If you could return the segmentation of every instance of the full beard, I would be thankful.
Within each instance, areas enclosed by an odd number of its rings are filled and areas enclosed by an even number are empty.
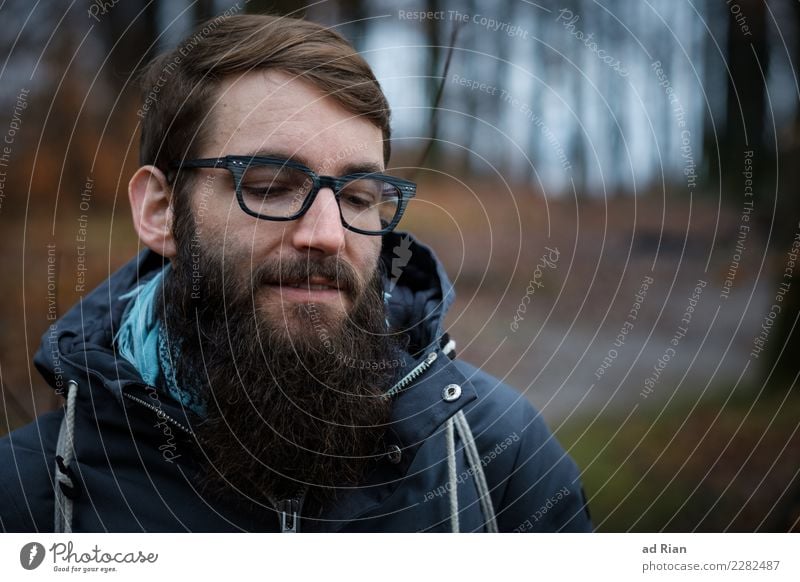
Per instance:
[[[179,347],[179,355],[173,359],[177,384],[199,390],[207,413],[194,429],[202,450],[200,489],[205,494],[251,505],[294,496],[305,490],[318,508],[337,496],[337,489],[357,486],[384,451],[383,439],[390,417],[391,401],[383,395],[396,382],[402,358],[397,340],[386,331],[381,272],[378,268],[364,285],[349,265],[330,257],[315,263],[309,257],[290,263],[263,263],[247,272],[251,257],[221,257],[201,246],[193,234],[178,238],[179,251],[164,287],[163,321],[170,344]],[[291,279],[305,274],[329,276],[350,292],[353,307],[345,317],[334,317],[326,305],[283,302],[282,317],[270,316],[259,302],[266,282]]]

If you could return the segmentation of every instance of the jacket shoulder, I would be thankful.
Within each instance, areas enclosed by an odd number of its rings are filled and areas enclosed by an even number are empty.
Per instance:
[[[540,411],[536,409],[524,394],[495,377],[464,361],[452,361],[474,388],[478,398],[464,408],[465,417],[473,434],[497,516],[499,531],[591,531],[592,527],[578,468],[550,430]]]
[[[48,532],[53,530],[54,503],[54,493],[53,482],[56,444],[63,415],[63,408],[40,416],[31,423],[11,432],[0,440],[0,531],[9,532]]]
[[[467,380],[475,390],[478,397],[476,401],[471,405],[471,409],[479,409],[482,416],[492,416],[494,421],[491,430],[496,433],[504,428],[511,428],[518,425],[528,417],[540,415],[539,413],[525,396],[521,392],[477,367],[465,361],[456,359],[452,362],[458,370]]]

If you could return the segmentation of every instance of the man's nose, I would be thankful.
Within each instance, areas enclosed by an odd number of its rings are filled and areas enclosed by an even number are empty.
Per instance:
[[[342,224],[339,207],[333,191],[329,188],[322,188],[318,193],[312,205],[304,215],[295,221],[295,227],[292,238],[293,245],[299,250],[304,252],[315,251],[327,255],[333,255],[342,251],[345,244],[345,230]]]

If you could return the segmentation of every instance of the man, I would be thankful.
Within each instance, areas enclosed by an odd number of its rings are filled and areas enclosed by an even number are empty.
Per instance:
[[[591,526],[576,467],[522,395],[457,358],[442,323],[454,293],[441,265],[427,247],[394,231],[416,186],[384,172],[389,159],[389,107],[368,65],[340,36],[309,21],[249,15],[215,19],[145,70],[140,167],[128,183],[134,223],[145,250],[72,309],[47,332],[34,364],[53,386],[65,386],[66,409],[46,414],[0,441],[0,523],[5,531],[589,531]]]

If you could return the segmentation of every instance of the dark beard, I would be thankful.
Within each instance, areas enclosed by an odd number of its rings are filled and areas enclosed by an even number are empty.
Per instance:
[[[179,252],[164,288],[164,322],[170,344],[179,346],[180,354],[174,361],[178,386],[198,387],[208,415],[194,428],[204,454],[200,490],[205,494],[230,499],[246,505],[287,498],[306,488],[318,511],[336,496],[336,488],[357,486],[384,451],[383,438],[389,421],[391,402],[382,395],[396,382],[402,360],[397,340],[386,332],[381,269],[364,285],[349,266],[331,256],[318,263],[307,257],[293,262],[259,264],[249,273],[250,256],[221,258],[185,234],[178,239]],[[325,305],[284,303],[283,317],[277,322],[256,306],[258,292],[266,281],[284,280],[317,274],[335,279],[349,292],[354,306],[341,323],[332,321]]]

